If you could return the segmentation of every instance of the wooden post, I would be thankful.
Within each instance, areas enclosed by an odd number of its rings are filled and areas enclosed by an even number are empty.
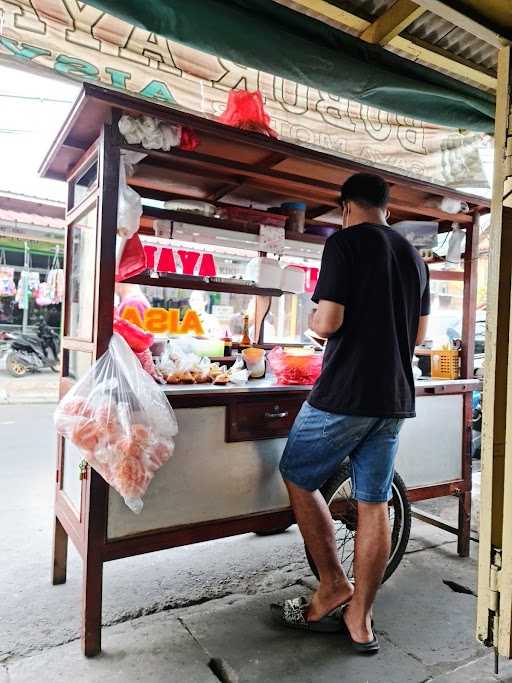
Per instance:
[[[59,519],[55,515],[54,522],[53,547],[52,580],[53,585],[58,585],[66,583],[67,573],[68,536]]]
[[[466,242],[464,260],[464,277],[462,335],[463,344],[461,364],[461,377],[466,378],[473,378],[474,372],[474,356],[476,308],[479,243],[480,215],[476,212],[473,223],[466,230]],[[463,395],[463,419],[462,462],[462,477],[465,482],[465,486],[459,497],[458,524],[458,554],[462,557],[468,557],[470,552],[471,518],[472,502],[471,498],[472,482],[472,396],[470,392]]]
[[[497,576],[500,571],[503,542],[503,518],[505,461],[506,450],[510,450],[510,439],[506,447],[506,438],[511,439],[512,417],[507,402],[510,392],[508,376],[509,360],[509,343],[512,265],[512,209],[505,208],[503,200],[508,174],[507,145],[511,132],[510,110],[511,64],[511,47],[500,48],[498,59],[498,82],[496,112],[494,170],[488,282],[485,375],[483,398],[482,467],[480,525],[477,631],[477,638],[489,644],[498,644],[498,618],[500,610],[500,601]],[[510,652],[510,641],[502,638],[500,642],[500,652],[508,656]],[[510,618],[506,626],[510,637]],[[510,453],[508,453],[508,471],[510,467]],[[511,504],[510,499],[506,505],[509,510]],[[512,532],[508,529],[509,538]]]
[[[96,271],[94,287],[95,303],[94,337],[95,359],[99,358],[107,349],[112,333],[113,319],[116,233],[117,227],[117,207],[120,153],[118,147],[113,144],[113,132],[111,126],[105,125],[100,138],[98,163],[99,167],[98,221],[97,226]],[[89,657],[97,655],[101,650],[102,583],[103,575],[103,550],[106,542],[107,526],[108,485],[94,469],[88,467],[84,505],[84,516],[85,534],[83,559],[82,614],[81,640],[84,654]]]
[[[68,535],[56,514],[54,520],[52,551],[52,585],[59,585],[66,582],[67,572]],[[61,309],[61,336],[59,386],[59,401],[63,396],[63,378],[68,376],[69,366],[69,356],[62,346],[62,340],[66,334],[66,327],[68,323],[68,296],[66,290]],[[59,435],[56,440],[57,447],[56,478],[56,486],[54,504],[57,508],[57,498],[62,487],[62,482],[65,446],[63,437]],[[67,290],[69,280],[69,271],[71,267],[69,234],[70,226],[66,221],[65,233],[64,262],[66,289]],[[67,191],[66,214],[71,210],[74,189],[72,184],[68,184]]]

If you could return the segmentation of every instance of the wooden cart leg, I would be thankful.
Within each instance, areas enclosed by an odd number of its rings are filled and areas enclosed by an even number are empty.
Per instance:
[[[53,546],[53,557],[52,580],[53,585],[59,585],[66,582],[67,572],[68,538],[66,531],[57,517],[55,517],[54,525]]]
[[[460,557],[468,557],[470,553],[471,520],[471,491],[467,491],[462,493],[459,497],[458,528],[458,544],[457,549]]]
[[[95,553],[91,553],[89,557],[84,559],[82,598],[82,615],[81,636],[82,648],[83,652],[86,657],[94,657],[101,652],[102,601],[103,563],[100,558],[94,557]]]

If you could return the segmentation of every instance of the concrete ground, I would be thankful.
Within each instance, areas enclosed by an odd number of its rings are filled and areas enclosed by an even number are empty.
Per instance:
[[[376,626],[382,647],[380,655],[366,660],[353,654],[341,636],[308,634],[285,629],[271,622],[268,605],[290,596],[307,595],[314,581],[305,563],[301,541],[295,527],[282,535],[269,537],[246,535],[114,562],[105,566],[103,654],[90,661],[82,657],[79,644],[80,560],[71,548],[67,584],[54,588],[49,582],[55,439],[51,424],[52,405],[5,405],[0,407],[0,463],[3,474],[0,499],[0,683],[136,681],[195,683],[222,681],[260,682],[425,683],[489,683],[493,681],[512,681],[512,665],[502,661],[500,677],[493,676],[492,654],[474,640],[475,594],[455,592],[445,581],[476,590],[476,561],[457,558],[454,537],[415,521],[409,546],[401,566],[380,591],[376,611]],[[455,515],[454,500],[427,504],[448,517]]]
[[[11,376],[2,368],[0,368],[0,406],[3,404],[34,404],[41,403],[56,402],[58,398],[58,384],[59,378],[58,374],[46,369],[37,373],[32,373],[22,377],[15,378]]]

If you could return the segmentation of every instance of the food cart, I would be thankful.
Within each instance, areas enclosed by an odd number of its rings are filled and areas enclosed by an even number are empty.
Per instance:
[[[153,236],[155,219],[171,221],[172,226],[213,244],[216,238],[246,238],[249,250],[258,252],[259,225],[230,219],[195,215],[163,208],[159,203],[172,199],[199,199],[215,203],[271,206],[288,199],[307,203],[307,220],[322,225],[321,219],[336,208],[340,184],[351,174],[369,167],[313,149],[297,146],[86,83],[41,168],[42,175],[68,182],[66,290],[62,340],[61,396],[104,353],[112,336],[119,171],[122,150],[145,154],[129,181],[144,200],[139,234]],[[102,575],[104,562],[144,553],[247,532],[264,532],[286,527],[293,522],[287,494],[277,467],[286,436],[310,386],[279,386],[267,379],[250,381],[246,386],[180,385],[163,387],[176,414],[179,427],[174,457],[158,473],[146,494],[143,513],[135,516],[92,468],[79,469],[82,456],[70,442],[59,438],[56,481],[53,583],[65,583],[68,536],[77,548],[83,561],[82,641],[85,654],[92,657],[101,650]],[[473,378],[473,358],[479,213],[488,210],[486,201],[451,189],[381,171],[391,185],[391,222],[409,219],[434,220],[447,232],[455,220],[467,232],[463,271],[432,270],[432,278],[458,280],[464,284],[461,380],[419,380],[417,384],[417,418],[404,425],[397,465],[411,502],[452,495],[459,498],[459,521],[456,527],[418,511],[422,518],[458,535],[458,553],[465,557],[469,553],[471,498],[471,444],[472,392],[478,384]],[[200,141],[197,149],[161,151],[128,144],[118,130],[121,115],[157,117],[161,121],[190,128]],[[140,285],[255,295],[263,300],[282,297],[280,289],[260,287],[227,279],[147,272],[131,280]],[[325,236],[285,232],[291,251],[320,255]],[[469,212],[448,215],[431,198],[460,200],[468,204]],[[257,338],[268,349],[263,333]]]

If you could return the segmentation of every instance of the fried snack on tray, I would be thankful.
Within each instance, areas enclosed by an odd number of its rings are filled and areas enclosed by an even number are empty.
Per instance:
[[[229,374],[227,372],[223,372],[223,373],[217,375],[213,381],[213,384],[218,385],[226,385],[230,380]]]
[[[192,372],[195,382],[199,384],[203,384],[212,382],[212,378],[210,376],[208,372]]]

